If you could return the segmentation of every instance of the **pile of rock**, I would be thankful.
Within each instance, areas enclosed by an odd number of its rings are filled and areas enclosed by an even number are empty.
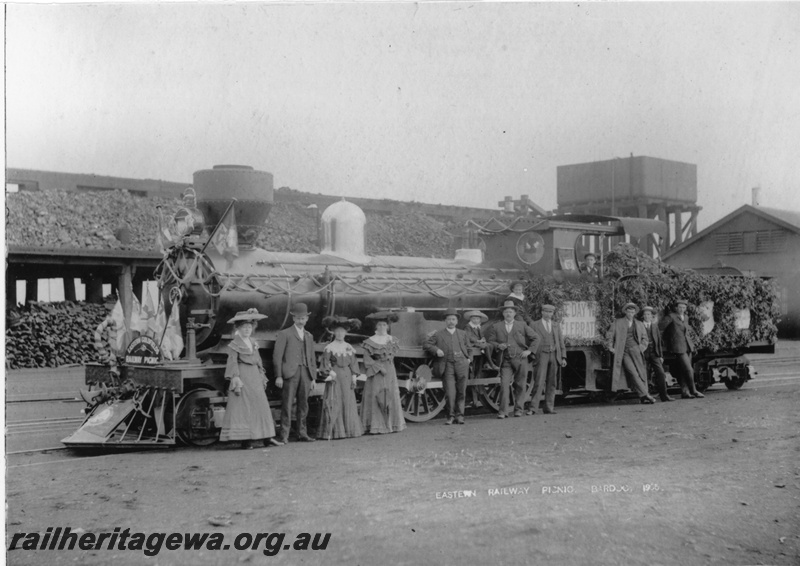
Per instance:
[[[176,199],[152,198],[146,199],[130,195],[127,191],[112,191],[79,193],[61,190],[22,192],[8,195],[6,200],[7,210],[7,244],[13,245],[69,248],[155,250],[155,235],[157,231],[156,205],[163,205],[165,217],[172,216],[181,203]]]
[[[24,307],[15,307],[7,310],[6,347],[6,369],[49,367],[56,367],[69,364],[82,364],[97,360],[97,353],[94,346],[94,331],[107,315],[107,310],[104,305],[68,302],[56,303],[30,303]]]
[[[156,237],[158,225],[157,206],[161,206],[165,218],[170,218],[182,204],[178,199],[135,197],[124,191],[111,191],[80,193],[59,190],[11,193],[7,199],[7,244],[13,245],[85,249],[114,249],[144,251],[156,250]],[[429,257],[454,257],[453,234],[460,230],[458,223],[446,224],[422,213],[387,215],[367,213],[366,241],[367,255],[395,255]],[[271,251],[318,253],[316,215],[300,202],[275,203],[258,240],[258,246]]]

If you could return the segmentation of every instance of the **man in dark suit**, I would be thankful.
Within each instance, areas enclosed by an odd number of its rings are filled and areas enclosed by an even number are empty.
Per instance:
[[[500,351],[501,360],[500,365],[501,389],[498,418],[502,419],[508,417],[509,388],[512,377],[514,382],[515,402],[514,417],[522,416],[527,394],[528,357],[539,348],[539,336],[526,323],[514,319],[519,309],[512,300],[507,300],[501,308],[503,320],[493,323],[487,330],[486,339],[495,351]]]
[[[552,305],[546,304],[541,307],[542,317],[533,323],[532,328],[540,337],[538,348],[535,352],[537,362],[536,365],[531,405],[525,414],[532,415],[537,412],[542,396],[543,386],[545,386],[545,401],[544,414],[555,414],[554,406],[556,387],[556,381],[558,365],[562,367],[566,366],[566,349],[563,336],[559,325],[552,320],[556,308]]]
[[[645,360],[647,365],[652,371],[655,377],[655,383],[661,401],[664,402],[674,401],[667,391],[666,378],[663,366],[663,346],[660,332],[654,321],[654,308],[646,305],[642,310],[642,316],[648,341],[648,345],[644,353]]]
[[[595,254],[590,252],[584,255],[584,264],[582,265],[581,272],[582,276],[587,278],[594,279],[600,279],[600,273],[596,263],[597,258]]]
[[[281,441],[288,442],[293,406],[296,400],[297,408],[296,415],[298,439],[302,441],[311,442],[315,441],[306,432],[306,419],[308,411],[308,397],[313,388],[314,381],[317,371],[313,337],[304,329],[309,317],[307,305],[303,303],[296,303],[290,313],[293,318],[293,325],[281,331],[277,334],[273,356],[273,365],[276,378],[276,386],[282,389],[281,428]]]
[[[694,381],[691,357],[695,351],[694,343],[691,337],[686,313],[688,304],[685,300],[678,300],[675,307],[675,311],[665,316],[659,324],[659,328],[662,333],[664,351],[674,354],[676,358],[675,369],[681,384],[682,398],[704,398],[703,394],[697,391]]]
[[[442,380],[445,389],[447,418],[444,424],[451,425],[454,421],[458,424],[464,424],[466,385],[470,362],[470,347],[465,331],[456,328],[459,318],[456,309],[447,309],[445,313],[445,328],[438,330],[427,337],[424,344],[425,351],[436,358],[433,365],[433,372],[435,376]]]

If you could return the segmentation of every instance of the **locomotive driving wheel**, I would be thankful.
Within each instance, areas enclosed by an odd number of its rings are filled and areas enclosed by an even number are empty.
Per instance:
[[[220,429],[215,426],[212,399],[222,397],[221,392],[206,387],[202,387],[186,392],[178,402],[176,412],[176,426],[178,438],[185,444],[199,447],[212,445],[219,440]]]
[[[423,422],[433,419],[441,412],[445,404],[445,392],[440,381],[432,382],[431,359],[397,358],[395,364],[398,376],[401,404],[405,420],[413,422]]]
[[[500,409],[499,405],[501,390],[501,383],[482,385],[477,386],[479,395],[484,403],[497,413]],[[526,398],[530,397],[532,391],[534,378],[533,371],[529,371],[527,376],[526,387]],[[515,394],[512,380],[509,389],[509,410],[513,410],[515,403]]]

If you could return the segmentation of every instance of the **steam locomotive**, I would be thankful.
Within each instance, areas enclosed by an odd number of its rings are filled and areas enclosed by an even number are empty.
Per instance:
[[[390,328],[402,347],[395,360],[405,418],[417,422],[432,419],[443,409],[445,398],[441,382],[431,379],[429,360],[422,347],[426,334],[443,326],[442,314],[446,309],[496,311],[508,294],[511,281],[546,275],[559,282],[579,277],[577,249],[581,237],[663,234],[666,226],[658,220],[595,216],[553,216],[541,218],[498,218],[476,227],[477,247],[458,250],[453,260],[416,257],[368,256],[365,249],[365,216],[359,207],[343,199],[327,208],[321,216],[322,248],[319,254],[271,252],[255,247],[258,231],[266,220],[273,202],[273,175],[247,167],[225,165],[193,174],[198,206],[182,212],[181,239],[169,249],[157,271],[165,309],[177,309],[186,346],[183,359],[152,364],[122,363],[118,375],[99,363],[86,366],[86,382],[96,388],[87,398],[90,407],[82,427],[61,442],[71,447],[171,446],[179,442],[200,446],[216,443],[225,409],[225,345],[234,337],[227,321],[238,311],[254,307],[269,317],[260,323],[253,336],[258,343],[270,381],[268,395],[275,410],[280,404],[280,392],[272,387],[271,356],[277,332],[292,323],[289,313],[294,303],[306,303],[311,314],[306,327],[324,347],[323,317],[341,315],[362,319],[378,310],[392,310],[399,318]],[[592,345],[567,348],[569,374],[562,382],[569,391],[601,392],[609,386],[609,358],[602,348]],[[499,383],[498,371],[485,368],[480,351],[475,349],[468,389],[472,402],[498,409]],[[566,311],[563,326],[586,337],[596,334],[591,300]],[[347,338],[357,345],[365,337],[353,335]]]

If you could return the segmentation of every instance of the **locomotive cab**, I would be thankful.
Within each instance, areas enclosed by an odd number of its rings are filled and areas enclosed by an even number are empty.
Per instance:
[[[560,215],[537,218],[517,218],[507,225],[495,219],[478,228],[478,232],[485,245],[485,264],[490,268],[525,269],[530,275],[551,276],[558,281],[580,276],[578,252],[581,240],[586,236],[603,238],[628,235],[638,239],[654,233],[664,237],[667,227],[661,220],[591,215]]]

